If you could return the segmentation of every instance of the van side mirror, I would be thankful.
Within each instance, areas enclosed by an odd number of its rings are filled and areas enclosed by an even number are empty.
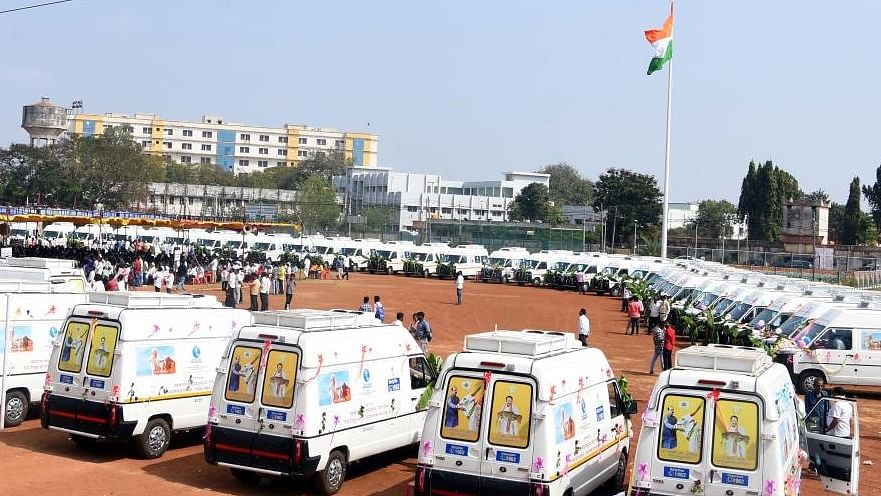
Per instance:
[[[626,404],[625,409],[625,414],[628,415],[635,415],[638,411],[638,407],[636,399],[632,399]]]

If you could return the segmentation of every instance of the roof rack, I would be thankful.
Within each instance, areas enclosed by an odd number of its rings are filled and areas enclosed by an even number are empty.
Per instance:
[[[771,357],[764,351],[757,348],[712,344],[707,346],[691,346],[680,351],[676,355],[676,367],[683,368],[698,369],[740,373],[753,375],[757,375],[772,365]]]
[[[55,259],[36,257],[24,257],[20,258],[9,258],[6,265],[10,267],[31,268],[49,268],[72,269],[76,269],[76,262],[73,260]]]
[[[500,330],[469,335],[465,337],[465,351],[503,353],[537,357],[565,351],[570,349],[575,342],[570,335],[560,332],[533,330],[514,331]]]
[[[147,292],[91,292],[89,296],[89,303],[121,306],[129,308],[215,308],[221,306],[216,298],[208,295],[174,294]]]
[[[53,285],[51,282],[33,281],[26,281],[0,280],[0,293],[51,293]]]
[[[302,309],[296,310],[261,312],[252,313],[255,324],[288,328],[306,331],[342,329],[370,325],[375,325],[379,323],[372,314],[363,313],[355,311],[341,310],[321,310]]]

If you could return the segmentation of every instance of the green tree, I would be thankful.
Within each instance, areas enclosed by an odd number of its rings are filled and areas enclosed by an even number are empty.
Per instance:
[[[876,177],[875,182],[871,186],[867,184],[862,186],[862,192],[870,206],[870,213],[875,225],[876,229],[881,229],[881,166],[880,164],[876,171]]]
[[[824,204],[829,203],[830,199],[828,193],[821,189],[819,189],[806,194],[805,194],[803,198],[814,203],[822,203]]]
[[[706,236],[713,238],[718,238],[722,236],[731,237],[733,233],[732,221],[736,219],[737,213],[737,208],[731,203],[726,200],[717,201],[713,200],[704,200],[699,203],[697,215],[695,221],[698,227],[698,232]]]
[[[860,181],[858,177],[854,177],[850,185],[850,190],[848,199],[845,205],[844,210],[841,227],[840,238],[841,243],[848,245],[854,245],[860,243],[860,234],[862,226],[862,213],[860,207],[861,196]]]
[[[571,205],[576,205],[581,206],[590,205],[593,197],[594,187],[592,182],[583,178],[575,167],[565,162],[548,165],[538,171],[540,173],[549,174],[549,190],[550,200],[554,202],[556,206]]]
[[[16,205],[36,204],[47,204],[54,205],[58,202],[64,200],[59,195],[65,187],[64,174],[64,167],[56,147],[43,147],[39,148],[20,144],[12,144],[9,149],[0,149],[0,194],[4,203]]]
[[[525,187],[521,191],[514,199],[510,205],[508,215],[509,219],[516,221],[538,221],[547,222],[552,220],[552,207],[551,209],[548,187],[540,183],[531,183]]]
[[[339,219],[340,209],[337,203],[335,194],[329,180],[319,175],[314,175],[306,178],[299,186],[298,191],[297,214],[303,227],[304,232],[313,232],[317,230],[326,230],[330,226],[336,224]]]
[[[754,239],[775,240],[784,222],[784,205],[789,201],[803,196],[796,179],[786,171],[773,165],[772,161],[768,160],[763,164],[756,166],[755,162],[751,160],[747,173],[742,182],[737,212],[739,218],[746,221],[750,237]]]
[[[634,220],[640,225],[640,230],[660,224],[662,214],[661,193],[657,186],[657,182],[654,176],[638,173],[624,169],[611,168],[599,176],[599,180],[595,184],[595,192],[593,200],[593,207],[596,212],[607,211],[607,232],[611,234],[614,229],[616,236],[632,240]]]
[[[829,213],[829,219],[828,223],[829,227],[829,240],[834,243],[838,244],[842,244],[841,235],[842,237],[842,228],[844,221],[844,212],[845,210],[844,205],[832,201]]]

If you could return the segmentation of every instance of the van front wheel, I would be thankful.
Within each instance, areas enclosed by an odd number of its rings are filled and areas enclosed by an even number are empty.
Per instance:
[[[147,459],[153,459],[161,457],[167,449],[171,435],[170,427],[166,421],[160,418],[156,418],[148,422],[143,434],[136,437],[136,446],[138,451],[141,456]]]
[[[624,490],[625,477],[625,473],[627,465],[627,457],[626,453],[622,452],[619,457],[615,474],[607,483],[609,489],[614,493],[618,493]]]
[[[800,394],[806,394],[814,389],[817,379],[825,380],[824,374],[816,370],[808,370],[803,372],[799,376],[798,383],[797,383]]]
[[[317,488],[322,494],[329,495],[337,494],[345,478],[346,472],[346,461],[344,456],[339,450],[335,450],[330,453],[325,469],[317,474],[316,482]]]

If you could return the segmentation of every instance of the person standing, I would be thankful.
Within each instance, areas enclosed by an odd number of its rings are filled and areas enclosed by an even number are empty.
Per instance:
[[[285,297],[285,305],[284,309],[289,311],[294,292],[296,285],[296,272],[288,272],[286,276]]]
[[[673,365],[673,354],[676,338],[675,329],[668,322],[665,329],[665,337],[663,347],[664,350],[663,355],[663,364],[664,370],[672,369]]]
[[[260,278],[260,294],[261,306],[260,311],[269,311],[269,296],[272,289],[272,280],[270,277],[270,272],[265,270]]]
[[[363,301],[359,308],[359,311],[366,313],[373,313],[373,309],[370,303],[370,299],[369,296],[364,296]]]
[[[578,338],[584,347],[588,347],[588,340],[590,332],[590,324],[585,307],[579,310],[578,325]]]
[[[814,386],[812,390],[807,392],[804,397],[805,409],[808,419],[815,418],[819,426],[824,426],[828,408],[828,402],[822,400],[831,396],[827,390],[824,378],[819,377],[814,380]]]
[[[250,305],[249,308],[250,311],[259,311],[258,303],[258,299],[260,292],[260,286],[258,278],[254,276],[248,276],[243,284],[248,288]]]
[[[414,336],[424,353],[427,353],[429,343],[432,339],[432,333],[431,326],[425,318],[424,312],[419,311],[416,315],[417,321],[416,323]]]
[[[653,355],[650,362],[649,374],[654,374],[655,362],[660,360],[662,369],[666,370],[664,354],[665,335],[665,331],[661,326],[656,324],[651,330],[653,345]]]
[[[456,278],[455,283],[457,299],[457,305],[461,305],[463,302],[464,277],[461,271],[459,271]]]
[[[384,305],[382,304],[380,296],[376,295],[374,298],[374,305],[373,303],[374,310],[374,314],[375,318],[379,320],[380,322],[384,322],[384,318],[385,312]]]
[[[585,291],[584,278],[584,273],[580,271],[576,271],[575,275],[577,288],[579,292],[579,294],[585,294],[586,290]]]
[[[634,296],[632,296],[628,304],[627,309],[629,320],[630,335],[639,335],[639,322],[643,309],[641,302]]]
[[[671,307],[667,295],[662,295],[660,301],[658,305],[658,318],[662,326],[667,323]]]
[[[172,293],[175,282],[175,272],[172,266],[171,265],[165,274],[166,293]]]
[[[631,293],[629,289],[624,282],[622,285],[622,294],[621,307],[621,311],[624,312],[628,311],[628,305],[631,297]]]
[[[659,325],[659,302],[656,297],[651,297],[649,305],[649,312],[648,327],[647,332],[650,334],[655,327]]]
[[[213,256],[209,264],[209,268],[211,276],[211,282],[216,283],[220,278],[220,274],[218,271],[219,265],[219,261],[217,256]]]
[[[238,303],[241,304],[243,300],[243,290],[242,292],[244,278],[245,274],[243,269],[236,269],[236,287],[237,293]]]
[[[852,434],[852,428],[853,406],[845,399],[844,390],[839,387],[835,387],[833,398],[831,401],[831,405],[828,411],[826,421],[826,434],[837,437],[846,438],[850,438]]]
[[[403,319],[405,315],[403,312],[397,312],[396,315],[396,320],[392,324],[399,325],[404,328]]]
[[[153,284],[155,292],[161,292],[162,284],[164,279],[164,275],[163,271],[162,266],[158,266],[155,271],[153,275]]]

